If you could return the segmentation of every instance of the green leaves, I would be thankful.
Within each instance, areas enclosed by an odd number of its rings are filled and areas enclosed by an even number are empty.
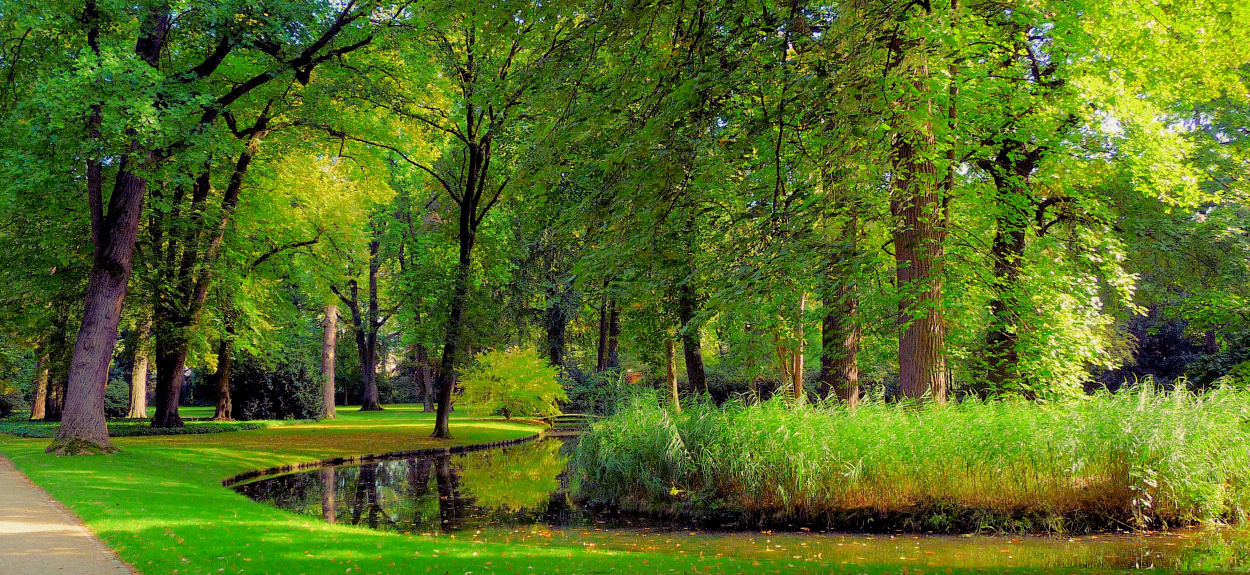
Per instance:
[[[460,399],[471,409],[484,414],[527,417],[541,417],[560,413],[559,403],[569,401],[566,392],[558,380],[559,369],[551,365],[533,350],[517,347],[511,347],[506,349],[489,351],[478,355],[472,365],[461,372],[460,383],[463,387]]]

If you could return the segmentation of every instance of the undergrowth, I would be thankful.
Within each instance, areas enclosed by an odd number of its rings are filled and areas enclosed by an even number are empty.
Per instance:
[[[715,522],[745,522],[757,525],[793,524],[873,531],[901,530],[942,532],[1009,531],[1062,532],[1157,528],[1202,522],[1242,522],[1250,505],[1250,393],[1223,388],[1201,395],[1145,390],[1054,404],[1017,401],[965,402],[949,406],[866,403],[851,411],[839,405],[793,405],[783,398],[752,406],[737,402],[721,407],[693,403],[676,415],[656,397],[637,396],[582,437],[576,459],[578,495],[593,504]]]

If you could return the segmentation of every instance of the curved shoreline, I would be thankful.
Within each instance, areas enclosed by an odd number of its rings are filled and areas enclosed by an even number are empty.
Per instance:
[[[458,454],[517,445],[540,439],[546,436],[546,429],[542,429],[536,434],[520,438],[485,443],[398,451],[352,456],[330,458],[316,461],[285,465],[249,471],[231,476],[221,481],[223,487],[231,487],[252,480],[270,476],[329,466],[366,463],[390,459],[414,457],[430,455],[447,455]]]

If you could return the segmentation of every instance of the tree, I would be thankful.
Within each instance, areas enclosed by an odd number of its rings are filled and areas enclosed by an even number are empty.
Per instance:
[[[513,416],[542,417],[560,413],[559,403],[569,401],[566,393],[559,381],[559,369],[548,362],[534,351],[516,347],[503,350],[494,350],[479,355],[472,366],[465,370],[459,379],[463,389],[461,397],[470,408],[489,414],[499,414],[509,419]]]

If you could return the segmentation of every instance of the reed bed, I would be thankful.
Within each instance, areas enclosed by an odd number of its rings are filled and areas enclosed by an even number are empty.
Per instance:
[[[851,411],[839,405],[792,405],[782,398],[750,406],[737,401],[721,407],[691,403],[678,415],[651,396],[631,397],[615,416],[603,420],[582,437],[576,457],[577,495],[592,504],[718,523],[888,531],[898,530],[944,532],[1001,531],[1068,532],[1162,528],[1204,522],[1243,522],[1250,504],[1250,393],[1222,387],[1204,395],[1150,389],[1048,404],[1019,401],[964,402],[945,406],[866,403]]]

